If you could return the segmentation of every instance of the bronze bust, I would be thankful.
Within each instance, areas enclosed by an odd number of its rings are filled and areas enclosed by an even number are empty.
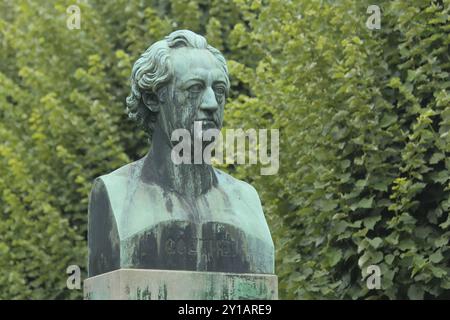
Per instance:
[[[170,140],[172,131],[182,128],[193,132],[194,121],[200,121],[204,128],[221,128],[225,103],[230,86],[226,61],[218,50],[208,45],[205,38],[188,30],[180,30],[172,33],[146,50],[133,66],[131,78],[131,92],[127,100],[127,112],[151,137],[152,145],[148,154],[143,158],[96,179],[91,193],[89,207],[89,277],[122,268],[160,269],[274,274],[274,246],[263,212],[258,194],[252,186],[206,164],[174,164],[170,157],[174,143]]]

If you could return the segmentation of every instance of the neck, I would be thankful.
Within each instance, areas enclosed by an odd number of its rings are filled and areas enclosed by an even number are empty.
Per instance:
[[[211,165],[203,164],[174,164],[171,158],[172,145],[166,136],[162,132],[162,131],[157,125],[152,138],[152,146],[144,162],[142,170],[142,179],[146,182],[152,182],[157,184],[165,190],[174,192],[183,196],[193,198],[205,193],[209,191],[212,187],[217,185],[217,178]]]

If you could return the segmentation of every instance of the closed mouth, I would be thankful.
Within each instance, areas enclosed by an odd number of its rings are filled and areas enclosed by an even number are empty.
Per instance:
[[[203,124],[211,124],[211,123],[215,125],[217,125],[217,123],[212,119],[200,119],[195,121],[202,121]]]

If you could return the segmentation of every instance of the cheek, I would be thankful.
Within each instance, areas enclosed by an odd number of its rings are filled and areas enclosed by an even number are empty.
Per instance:
[[[186,96],[183,91],[180,91],[178,90],[174,92],[172,100],[174,105],[175,109],[179,108],[185,104],[186,100]]]
[[[222,109],[224,106],[225,100],[225,96],[223,95],[217,94],[215,95],[217,103],[221,106]]]
[[[222,103],[221,106],[219,110],[218,117],[219,122],[220,120],[220,125],[222,125],[224,116],[224,106]]]
[[[194,94],[187,92],[181,91],[179,91],[175,93],[174,100],[173,98],[175,108],[174,112],[189,112],[193,110],[200,104],[201,96],[200,94]]]
[[[221,96],[217,97],[216,95],[217,99],[216,97],[219,107],[219,113],[223,115],[226,102],[226,98],[224,96],[220,97]]]
[[[188,107],[193,110],[196,110],[199,105],[201,104],[202,94],[198,93],[190,93],[187,95],[187,99]]]
[[[182,128],[189,127],[192,120],[195,114],[195,107],[194,107],[196,99],[192,99],[186,92],[180,91],[176,91],[173,96],[170,113],[169,117],[170,117],[175,128]]]

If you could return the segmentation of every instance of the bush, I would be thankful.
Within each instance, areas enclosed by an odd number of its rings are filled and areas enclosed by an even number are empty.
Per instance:
[[[82,1],[78,3],[81,13],[81,29],[70,30],[66,27],[67,9],[74,1],[42,2],[19,0],[0,4],[0,141],[0,213],[0,299],[32,299],[81,298],[81,291],[71,291],[66,288],[66,268],[73,264],[81,266],[85,277],[87,253],[86,235],[88,197],[94,178],[139,158],[148,148],[145,137],[125,113],[125,98],[129,92],[129,78],[133,61],[152,43],[179,27],[209,34],[211,42],[226,51],[231,51],[227,35],[239,17],[235,4],[218,1],[190,1],[185,8],[185,1],[153,1],[151,6],[146,6],[143,1]]]
[[[380,30],[366,28],[368,1],[315,1],[269,2],[263,7],[257,1],[240,3],[249,20],[235,27],[234,32],[263,56],[255,69],[241,64],[234,65],[235,76],[250,84],[251,96],[241,96],[234,102],[227,119],[235,126],[265,127],[280,128],[280,173],[271,178],[256,176],[258,168],[242,167],[237,169],[238,175],[252,181],[261,193],[265,209],[270,214],[277,252],[277,273],[280,278],[280,295],[285,298],[328,298],[337,299],[382,298],[399,299],[435,298],[448,299],[450,295],[449,261],[450,189],[449,132],[450,116],[449,1],[378,1],[382,13]],[[382,271],[381,290],[369,290],[366,285],[368,265],[378,265]]]

